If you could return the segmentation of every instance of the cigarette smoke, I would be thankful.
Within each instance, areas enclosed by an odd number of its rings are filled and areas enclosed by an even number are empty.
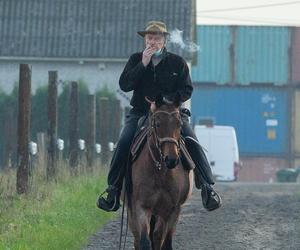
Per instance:
[[[193,42],[186,39],[184,41],[183,36],[183,31],[182,31],[178,29],[173,29],[175,30],[170,31],[169,43],[172,43],[178,46],[183,50],[190,52],[195,52],[199,50],[200,50],[200,46]]]

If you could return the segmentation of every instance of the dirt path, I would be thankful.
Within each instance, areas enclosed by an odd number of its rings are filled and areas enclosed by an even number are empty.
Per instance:
[[[183,250],[212,250],[216,249],[221,250],[253,250],[257,249],[300,250],[300,184],[261,184],[221,183],[216,185],[216,190],[218,190],[222,196],[223,200],[223,207],[213,212],[208,212],[203,209],[200,197],[200,192],[195,189],[192,198],[183,209],[181,218],[178,224],[173,246],[174,249]],[[109,223],[102,229],[90,238],[89,245],[83,250],[97,250],[95,249],[111,250],[118,249],[118,244],[120,223],[120,219]],[[133,249],[132,238],[130,234],[125,249]]]

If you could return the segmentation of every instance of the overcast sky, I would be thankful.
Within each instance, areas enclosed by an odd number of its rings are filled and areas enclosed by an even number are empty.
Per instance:
[[[300,26],[300,1],[278,0],[202,0],[197,0],[197,24],[236,24],[253,25],[296,26]]]

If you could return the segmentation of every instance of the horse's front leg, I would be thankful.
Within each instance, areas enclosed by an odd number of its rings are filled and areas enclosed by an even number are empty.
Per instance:
[[[173,249],[172,244],[172,239],[175,232],[176,225],[178,221],[180,212],[180,207],[179,207],[175,209],[174,210],[169,219],[168,223],[167,234],[165,238],[164,243],[161,249],[164,250],[171,250]]]
[[[167,234],[163,245],[161,249],[162,250],[173,250],[172,246],[172,242],[173,234],[174,234],[173,230],[170,230]]]
[[[128,218],[129,226],[133,235],[134,239],[134,248],[135,250],[139,250],[140,249],[139,246],[140,236],[138,226],[137,219],[134,208],[133,207],[129,207],[131,208],[128,208]]]
[[[134,249],[137,250],[151,250],[151,244],[148,234],[149,236],[148,230],[146,226],[143,226],[147,223],[141,223],[144,225],[140,225],[141,221],[145,220],[137,217],[139,216],[133,215],[131,219],[130,217],[131,230],[134,238]]]
[[[150,230],[150,226],[151,212],[148,210],[144,209],[140,206],[137,206],[134,213],[132,215],[132,222],[134,225],[133,227],[137,230],[133,230],[134,238],[134,244],[135,250],[151,250],[151,241],[149,235]]]
[[[156,216],[155,220],[155,224],[153,232],[153,249],[156,250],[161,250],[161,248],[163,244],[167,233],[167,229],[165,220],[159,216]]]

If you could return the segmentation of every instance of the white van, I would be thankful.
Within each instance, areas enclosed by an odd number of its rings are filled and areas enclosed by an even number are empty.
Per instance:
[[[207,157],[211,165],[212,171],[216,181],[233,181],[237,180],[239,165],[239,156],[238,147],[235,130],[232,126],[215,126],[195,125],[194,130],[199,142],[204,149]]]

